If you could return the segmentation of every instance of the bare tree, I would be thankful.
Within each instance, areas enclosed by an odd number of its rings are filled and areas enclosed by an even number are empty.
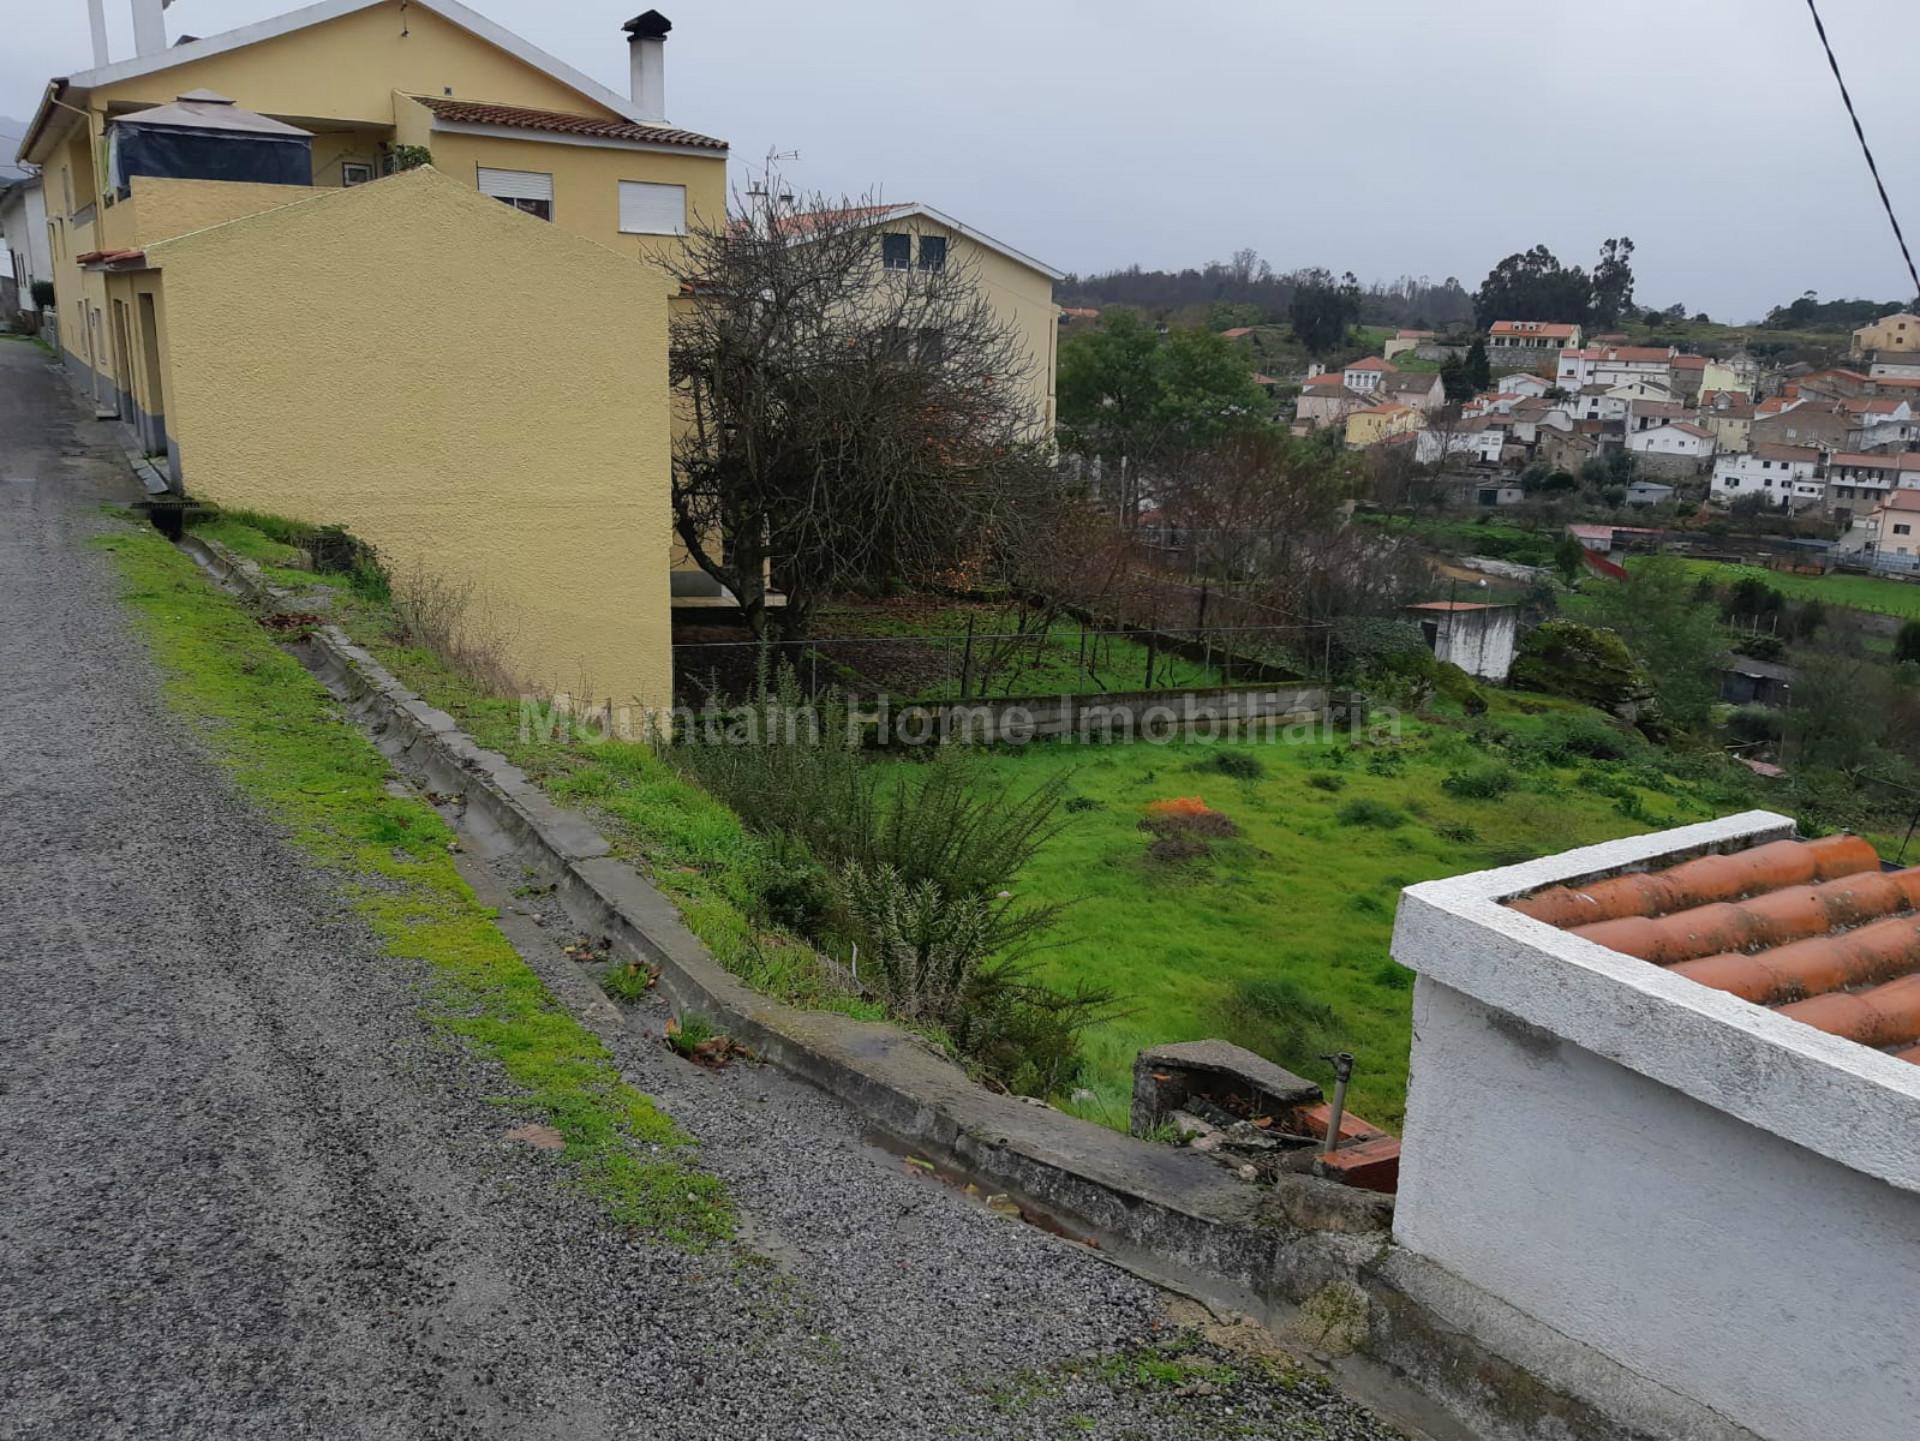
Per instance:
[[[741,208],[750,218],[696,229],[667,269],[688,298],[672,321],[671,368],[685,408],[674,451],[673,500],[676,531],[696,563],[737,597],[756,636],[792,640],[805,636],[818,599],[839,588],[883,588],[922,581],[974,553],[1005,498],[1051,465],[1028,383],[1032,358],[990,305],[965,248],[908,220],[879,227],[872,199],[793,198],[773,173]],[[784,609],[768,606],[769,578],[788,598]]]

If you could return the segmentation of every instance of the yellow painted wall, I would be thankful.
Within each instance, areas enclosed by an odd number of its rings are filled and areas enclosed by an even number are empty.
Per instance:
[[[319,187],[173,179],[139,176],[131,179],[131,195],[103,213],[101,221],[101,248],[137,248],[324,193]]]
[[[1391,414],[1365,410],[1352,412],[1346,417],[1345,442],[1349,448],[1365,448],[1397,435],[1411,432],[1421,427],[1423,417],[1417,410],[1404,408]]]
[[[615,119],[607,108],[417,4],[402,8],[398,0],[390,2],[252,45],[91,91],[91,106],[100,110],[126,102],[164,104],[190,89],[208,87],[246,108],[296,121],[295,117],[362,122],[374,128],[392,124],[394,90],[558,110]],[[610,19],[606,45],[619,45],[616,21]]]
[[[880,266],[880,233],[888,232],[947,236],[949,263],[967,267],[1001,320],[1014,329],[1029,360],[1027,379],[1035,414],[1051,435],[1055,421],[1055,379],[1059,312],[1053,298],[1052,280],[1047,276],[924,216],[912,216],[876,228],[874,245],[875,265]]]
[[[725,153],[716,151],[710,156],[567,145],[439,131],[431,133],[429,143],[435,169],[468,186],[477,186],[479,166],[550,173],[554,178],[553,224],[628,256],[650,263],[682,246],[678,237],[626,234],[619,230],[618,193],[621,180],[686,186],[689,224],[704,220],[714,226],[724,224],[727,198]],[[401,99],[396,106],[424,113],[424,108]]]
[[[1882,318],[1853,332],[1855,350],[1861,352],[1889,351],[1894,352],[1907,352],[1920,351],[1920,318],[1909,312],[1901,312]]]
[[[400,579],[419,568],[473,589],[503,638],[508,665],[530,682],[654,708],[671,703],[668,603],[668,389],[665,362],[666,298],[636,264],[424,168],[153,245],[165,288],[172,425],[191,495],[345,526],[379,548]]]

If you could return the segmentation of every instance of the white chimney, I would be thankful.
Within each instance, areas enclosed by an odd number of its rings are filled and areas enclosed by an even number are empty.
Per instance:
[[[101,68],[110,63],[107,26],[105,11],[105,0],[88,0],[88,6],[94,68]]]
[[[132,0],[131,6],[136,56],[144,57],[161,53],[167,48],[163,11],[169,0]]]
[[[631,100],[637,117],[643,121],[664,122],[666,118],[664,87],[664,44],[672,27],[670,21],[657,10],[649,10],[622,26],[629,36],[631,83]]]

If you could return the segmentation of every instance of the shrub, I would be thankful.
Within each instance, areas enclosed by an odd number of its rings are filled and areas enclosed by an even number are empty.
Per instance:
[[[1590,759],[1619,760],[1633,756],[1640,748],[1637,739],[1623,733],[1596,714],[1581,713],[1554,718],[1545,725],[1538,746],[1545,759],[1556,760],[1577,757]]]
[[[1477,831],[1472,825],[1462,822],[1443,822],[1434,827],[1435,834],[1442,839],[1458,844],[1471,844],[1479,840]]]
[[[1647,691],[1626,645],[1612,631],[1556,619],[1536,627],[1523,638],[1512,668],[1511,683],[1516,687],[1576,699],[1604,710],[1619,711],[1643,698]]]
[[[30,294],[35,305],[43,310],[55,306],[55,288],[53,282],[37,278],[30,283]]]
[[[1180,797],[1150,803],[1138,827],[1156,838],[1149,847],[1149,856],[1158,862],[1175,863],[1198,859],[1211,853],[1210,840],[1237,836],[1240,830],[1230,817],[1212,809],[1199,797]]]
[[[1323,792],[1336,793],[1343,789],[1346,782],[1343,776],[1325,773],[1316,773],[1308,775],[1307,782],[1310,786]]]
[[[1405,823],[1406,817],[1402,811],[1384,802],[1369,798],[1356,798],[1343,805],[1337,813],[1337,818],[1342,825],[1359,826],[1383,829],[1395,828]]]
[[[1371,751],[1367,757],[1366,768],[1370,774],[1388,777],[1397,777],[1404,773],[1406,766],[1405,754],[1396,749],[1381,748]]]
[[[1265,766],[1258,756],[1243,752],[1222,750],[1215,753],[1206,764],[1209,768],[1236,779],[1255,780],[1262,778],[1266,773]]]
[[[767,837],[765,850],[753,869],[751,884],[763,921],[803,935],[818,935],[834,901],[830,874],[812,858],[802,843],[783,832]]]
[[[1725,727],[1729,739],[1745,744],[1768,743],[1779,742],[1784,732],[1784,714],[1776,709],[1759,705],[1744,705],[1734,709],[1726,716]]]
[[[1478,799],[1495,799],[1512,788],[1515,779],[1510,767],[1498,762],[1489,762],[1484,764],[1451,771],[1441,782],[1442,788],[1450,794],[1460,797]]]

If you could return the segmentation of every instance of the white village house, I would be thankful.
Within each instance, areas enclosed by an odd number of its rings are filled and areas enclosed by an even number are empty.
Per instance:
[[[1722,454],[1716,457],[1709,489],[1711,501],[1728,505],[1747,496],[1760,495],[1769,507],[1799,510],[1821,503],[1825,497],[1826,483],[1819,475],[1822,453],[1818,448],[1770,444],[1760,444],[1747,451]]]
[[[1645,430],[1629,433],[1625,439],[1625,449],[1639,456],[1643,465],[1650,470],[1665,475],[1681,475],[1697,473],[1714,454],[1714,440],[1711,432],[1692,422],[1675,420],[1662,423]]]

